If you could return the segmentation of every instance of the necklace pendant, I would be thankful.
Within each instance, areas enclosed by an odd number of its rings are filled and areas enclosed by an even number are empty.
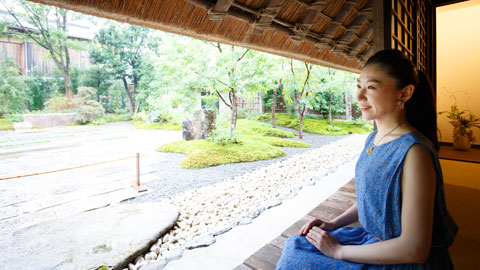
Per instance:
[[[372,153],[373,149],[373,147],[369,148],[368,148],[366,152],[368,152],[366,153],[370,155]]]

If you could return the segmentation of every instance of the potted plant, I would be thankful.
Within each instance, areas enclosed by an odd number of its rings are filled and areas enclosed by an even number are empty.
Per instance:
[[[467,151],[471,148],[471,143],[475,141],[473,134],[472,128],[475,127],[480,128],[480,119],[467,110],[459,110],[457,105],[452,105],[450,111],[443,111],[438,114],[446,113],[448,118],[450,119],[449,123],[454,127],[453,134],[453,143],[454,149]]]

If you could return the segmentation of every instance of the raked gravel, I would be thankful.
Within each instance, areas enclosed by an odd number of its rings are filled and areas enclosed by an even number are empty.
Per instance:
[[[226,232],[235,226],[248,224],[265,210],[280,204],[285,200],[293,197],[304,186],[314,184],[342,164],[357,158],[363,148],[366,135],[348,135],[320,147],[287,158],[233,177],[214,184],[188,190],[163,200],[178,207],[180,214],[175,226],[152,245],[149,252],[138,257],[125,268],[129,270],[148,269],[147,265],[154,264],[154,269],[160,269],[170,261],[181,258],[184,250],[211,245],[215,242],[215,236]]]

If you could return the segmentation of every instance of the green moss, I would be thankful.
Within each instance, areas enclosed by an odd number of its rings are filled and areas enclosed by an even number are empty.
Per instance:
[[[172,123],[164,122],[165,123],[160,122],[156,123],[144,123],[144,121],[140,120],[133,120],[129,122],[133,124],[138,127],[136,128],[143,129],[153,129],[172,130],[182,130],[182,128],[180,125]]]
[[[108,270],[111,269],[106,266],[102,266],[96,270]]]
[[[332,129],[329,124],[329,121],[325,119],[313,119],[309,118],[304,120],[303,127],[303,131],[307,132],[326,135],[343,135],[353,133],[369,133],[372,131],[373,127],[372,123],[358,122],[355,123],[350,121],[333,121],[334,128]],[[296,118],[298,117],[287,114],[276,114],[276,123],[277,125],[295,129],[299,130],[300,120]],[[254,120],[261,121],[271,121],[271,114],[263,114],[254,118]]]
[[[10,121],[6,119],[2,118],[0,118],[0,130],[12,130],[13,128],[13,122]]]
[[[187,141],[183,140],[164,145],[158,148],[158,151],[165,152],[170,152],[183,153],[189,156],[181,162],[181,167],[186,168],[201,168],[226,164],[232,163],[245,162],[260,160],[265,160],[283,156],[286,154],[278,148],[265,143],[247,139],[237,144],[227,144],[223,146],[211,141],[205,140],[197,140]]]
[[[239,143],[229,143],[221,145],[213,141],[206,140],[178,141],[164,145],[158,148],[158,151],[165,152],[185,153],[189,156],[181,162],[181,167],[188,168],[201,168],[239,162],[247,162],[261,160],[265,160],[280,157],[285,155],[284,151],[277,147],[310,147],[308,143],[288,140],[282,138],[290,138],[295,136],[294,133],[273,128],[261,122],[241,119],[237,123],[238,139]]]

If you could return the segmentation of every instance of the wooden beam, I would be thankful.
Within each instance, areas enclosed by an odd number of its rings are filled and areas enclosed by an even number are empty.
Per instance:
[[[290,37],[293,43],[297,45],[306,38],[311,28],[319,19],[319,17],[323,17],[328,19],[329,21],[333,20],[322,12],[328,4],[330,2],[326,0],[320,0],[314,2],[308,7],[303,16],[300,20],[300,22],[295,24],[291,29],[293,33]]]
[[[254,34],[263,34],[266,29],[269,28],[273,20],[278,14],[280,12],[281,8],[285,1],[286,0],[269,0],[271,1],[267,1],[266,6],[259,10],[259,17],[255,22],[253,26],[254,30],[253,31]]]
[[[233,0],[218,0],[208,11],[209,19],[213,22],[217,24],[220,24],[225,16],[226,16],[233,2]]]

